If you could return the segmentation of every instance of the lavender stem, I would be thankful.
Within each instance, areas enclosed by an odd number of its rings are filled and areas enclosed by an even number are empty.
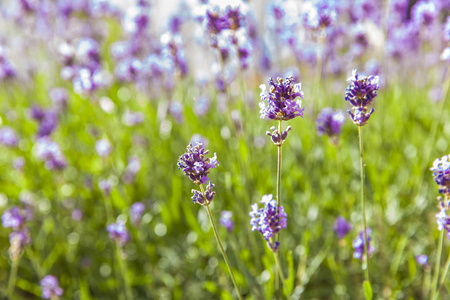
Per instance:
[[[430,299],[433,300],[437,298],[437,290],[439,273],[441,257],[442,253],[444,236],[444,230],[441,230],[441,232],[439,238],[439,242],[437,255],[435,264],[435,268],[433,278],[432,284],[433,288]]]
[[[205,205],[205,206],[207,210],[209,219],[211,224],[218,244],[223,256],[230,274],[232,281],[239,299],[242,300],[242,296],[241,295],[237,284],[228,258],[224,249],[215,224],[209,205]],[[203,189],[203,184],[200,184],[200,186],[204,199],[206,199],[204,188]]]
[[[365,188],[364,179],[365,175],[364,170],[364,159],[363,155],[364,151],[363,146],[363,141],[362,126],[358,126],[359,139],[360,157],[360,173],[361,195],[363,215],[364,235],[364,245],[365,267],[364,264],[364,258],[363,261],[363,267],[365,276],[365,280],[370,282],[369,275],[369,264],[368,245],[367,230],[366,211]]]
[[[7,297],[12,299],[13,291],[16,282],[17,276],[19,263],[19,259],[14,259],[13,261],[12,259],[11,272],[9,276],[7,291]]]

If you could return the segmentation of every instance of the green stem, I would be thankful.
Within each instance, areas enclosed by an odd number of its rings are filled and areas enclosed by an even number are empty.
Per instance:
[[[369,262],[368,247],[367,228],[366,211],[365,188],[364,179],[365,175],[364,170],[364,159],[363,152],[364,154],[363,143],[363,139],[362,126],[358,126],[359,139],[360,157],[360,173],[361,195],[363,215],[364,235],[364,245],[365,267],[363,258],[363,267],[365,276],[365,280],[370,282],[369,277]]]
[[[273,252],[273,253],[277,267],[282,284],[286,295],[287,299],[290,299],[290,297],[288,289],[285,282],[285,278],[281,268],[281,266],[279,258],[278,252]]]
[[[131,287],[128,277],[128,271],[126,262],[122,257],[122,249],[118,244],[116,247],[116,253],[119,265],[123,278],[124,282],[125,294],[125,299],[129,300],[133,299]]]
[[[281,174],[282,154],[282,149],[280,144],[278,147],[278,153],[277,172],[277,188],[276,186],[277,194],[277,205],[280,206],[281,204]],[[282,123],[281,119],[279,122],[278,130],[280,135],[281,135]]]
[[[439,293],[443,285],[448,272],[448,270],[450,266],[450,253],[445,264],[443,275],[442,273],[441,279],[439,284],[439,288],[437,290],[436,295],[436,299],[438,299]]]
[[[232,280],[234,286],[238,297],[241,300],[242,300],[242,296],[241,295],[231,267],[231,265],[224,249],[220,238],[218,234],[218,231],[215,224],[211,211],[209,207],[209,204],[205,205],[205,206],[207,210],[209,219],[213,229],[215,236],[216,239],[225,261]],[[200,185],[203,197],[207,202],[204,190],[203,185]]]
[[[437,292],[438,278],[440,266],[441,257],[442,253],[444,236],[444,230],[441,230],[439,240],[438,250],[435,264],[435,268],[433,278],[432,284],[433,290],[432,290],[430,299],[433,300],[437,297]]]
[[[19,263],[19,259],[14,259],[13,261],[12,259],[11,271],[8,282],[7,293],[7,298],[12,299],[13,299],[13,292],[17,277]]]

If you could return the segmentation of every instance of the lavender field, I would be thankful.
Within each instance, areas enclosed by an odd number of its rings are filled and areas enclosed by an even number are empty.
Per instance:
[[[450,99],[450,2],[445,0],[338,1],[328,0],[267,0],[263,1],[153,0],[118,1],[98,0],[4,0],[0,2],[0,286],[0,299],[317,299],[450,299]]]

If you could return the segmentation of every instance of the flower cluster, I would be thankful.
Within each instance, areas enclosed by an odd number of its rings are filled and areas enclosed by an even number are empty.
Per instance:
[[[438,157],[433,163],[433,167],[429,169],[434,172],[433,173],[433,174],[435,182],[439,185],[439,193],[446,195],[450,195],[450,155],[446,155],[439,159]]]
[[[14,205],[10,210],[6,210],[1,217],[2,221],[2,226],[5,228],[12,228],[13,232],[9,234],[10,244],[9,252],[11,260],[17,260],[22,252],[25,246],[31,244],[30,230],[25,224],[26,221],[30,221],[32,217],[31,211],[27,211],[20,208]]]
[[[336,220],[334,224],[333,229],[339,238],[340,239],[344,238],[352,228],[351,224],[345,219],[343,217],[339,216]]]
[[[135,202],[131,207],[129,212],[131,223],[137,226],[139,225],[143,214],[145,210],[145,206],[143,203],[139,202]]]
[[[0,144],[9,147],[15,147],[18,145],[19,139],[14,129],[8,126],[3,126],[1,127],[0,128]]]
[[[334,110],[330,108],[324,108],[319,114],[316,119],[317,131],[320,136],[324,134],[328,135],[330,137],[336,137],[340,134],[342,126],[345,120],[344,115],[341,110]]]
[[[109,237],[115,241],[118,245],[122,246],[126,244],[128,242],[129,238],[129,234],[127,229],[125,223],[121,221],[117,221],[117,222],[110,224],[107,226],[107,230],[109,233]]]
[[[440,203],[440,211],[437,215],[436,213],[436,218],[438,226],[438,230],[441,231],[444,229],[447,231],[447,236],[450,240],[450,217],[447,212],[448,212],[450,202],[446,202],[441,200]]]
[[[260,202],[264,204],[264,208],[259,208],[257,203],[252,205],[252,210],[249,214],[251,218],[250,223],[252,226],[252,231],[257,230],[262,234],[267,243],[269,247],[273,252],[277,252],[280,244],[277,240],[275,243],[272,239],[280,230],[287,227],[287,215],[284,210],[283,206],[278,206],[276,201],[271,194],[263,196]]]
[[[278,78],[276,83],[272,77],[268,81],[270,88],[268,92],[265,85],[261,85],[260,87],[262,91],[260,95],[261,99],[260,105],[260,110],[261,118],[266,118],[274,120],[289,120],[299,116],[303,118],[303,113],[304,109],[301,108],[302,101],[299,99],[303,97],[303,93],[301,90],[301,83],[294,83],[293,77],[287,77],[286,79]]]
[[[42,279],[40,283],[42,290],[42,298],[47,299],[59,299],[59,297],[63,295],[63,290],[59,285],[57,278],[51,275],[47,275]]]
[[[210,152],[205,149],[201,143],[197,143],[197,145],[193,147],[191,143],[187,147],[187,152],[179,157],[178,165],[178,169],[182,169],[185,175],[189,177],[196,185],[205,184],[210,179],[206,176],[210,172],[209,169],[217,167],[219,165],[216,154],[211,158],[205,156]]]
[[[377,91],[379,88],[379,76],[363,76],[359,77],[355,68],[352,72],[352,76],[347,81],[351,81],[346,90],[345,100],[349,102],[353,107],[346,112],[351,115],[350,116],[353,122],[357,125],[362,126],[366,124],[374,110],[373,108],[368,112],[367,106],[371,104],[373,100],[377,95]]]
[[[66,159],[59,146],[56,142],[52,141],[49,137],[44,137],[38,139],[35,145],[35,154],[37,158],[45,162],[45,167],[49,170],[60,169],[64,169],[67,164]]]
[[[211,183],[211,180],[208,185],[207,184],[206,189],[204,193],[197,190],[193,189],[191,191],[193,194],[192,198],[193,202],[202,205],[209,205],[212,200],[214,199],[216,192],[212,191],[212,189],[215,185]],[[205,200],[206,197],[206,202]]]
[[[353,257],[357,259],[362,259],[364,255],[364,231],[361,231],[358,236],[354,239],[352,245],[354,249]],[[372,254],[375,250],[375,249],[370,243],[371,239],[370,235],[372,231],[370,227],[366,229],[367,239],[368,244],[367,247],[368,255]]]

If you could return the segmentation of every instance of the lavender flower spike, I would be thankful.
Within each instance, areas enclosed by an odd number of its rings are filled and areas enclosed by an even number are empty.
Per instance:
[[[179,157],[178,165],[178,169],[182,169],[185,175],[189,177],[196,185],[204,184],[210,179],[207,176],[210,168],[214,168],[219,165],[216,154],[211,158],[205,156],[210,152],[204,149],[203,144],[197,142],[197,145],[193,147],[191,143],[187,147],[187,152]]]
[[[329,108],[324,108],[317,117],[316,121],[317,129],[319,136],[325,134],[331,137],[336,137],[340,134],[342,125],[345,121],[344,115],[342,111],[338,110],[334,111],[333,109]]]
[[[358,236],[354,239],[352,244],[354,249],[353,257],[357,259],[362,259],[364,254],[364,231],[361,231]],[[375,248],[371,246],[370,241],[372,240],[371,239],[370,235],[372,230],[369,228],[367,228],[367,232],[366,230],[368,243],[367,247],[368,255],[372,254],[375,250]]]
[[[333,230],[334,230],[339,238],[340,239],[344,238],[352,228],[352,227],[349,222],[345,219],[343,217],[339,216],[336,220],[334,224]]]
[[[145,205],[141,202],[135,202],[131,207],[129,213],[131,222],[136,226],[139,225],[141,218],[145,210]]]
[[[447,214],[449,207],[450,202],[445,203],[445,202],[441,200],[440,203],[440,208],[441,208],[440,212],[436,215],[436,219],[438,226],[438,230],[441,231],[444,229],[447,231],[447,236],[450,240],[450,216]]]
[[[283,206],[278,206],[276,201],[271,194],[263,196],[260,202],[264,204],[264,208],[259,208],[257,203],[252,205],[252,210],[249,214],[251,218],[250,223],[252,226],[252,231],[257,230],[262,234],[267,243],[269,247],[273,252],[277,252],[279,248],[280,243],[278,241],[273,243],[272,239],[280,230],[287,227],[287,215],[284,210]]]
[[[122,246],[126,244],[128,242],[129,238],[129,234],[127,230],[124,222],[118,221],[115,223],[110,224],[107,226],[107,230],[109,233],[109,237],[115,241],[118,245]]]
[[[301,83],[294,84],[293,81],[294,81],[293,77],[288,77],[284,80],[281,78],[277,78],[277,82],[274,82],[273,78],[269,78],[269,84],[270,88],[268,92],[265,85],[261,85],[260,87],[262,91],[260,95],[261,99],[260,106],[261,119],[265,118],[275,120],[289,120],[299,116],[303,118],[303,113],[304,109],[301,108],[302,101],[299,99],[303,97],[303,93],[301,90]]]
[[[234,227],[234,223],[232,219],[233,213],[230,211],[225,211],[225,210],[221,212],[220,224],[226,228],[228,232],[230,232],[232,231]]]
[[[63,289],[59,287],[59,283],[55,276],[49,275],[47,275],[42,279],[40,283],[42,290],[42,297],[45,299],[59,299],[59,298],[63,293]]]
[[[368,105],[372,104],[373,100],[377,95],[377,91],[379,88],[379,76],[365,76],[359,77],[355,68],[352,72],[352,76],[347,81],[351,81],[346,90],[345,100],[349,102],[353,107],[346,112],[351,115],[350,116],[353,122],[357,125],[362,126],[366,124],[374,110],[373,108],[368,112]]]
[[[434,172],[433,173],[433,174],[435,181],[439,186],[439,193],[446,195],[450,195],[450,155],[446,155],[439,159],[438,157],[433,163],[433,167],[429,169]]]

